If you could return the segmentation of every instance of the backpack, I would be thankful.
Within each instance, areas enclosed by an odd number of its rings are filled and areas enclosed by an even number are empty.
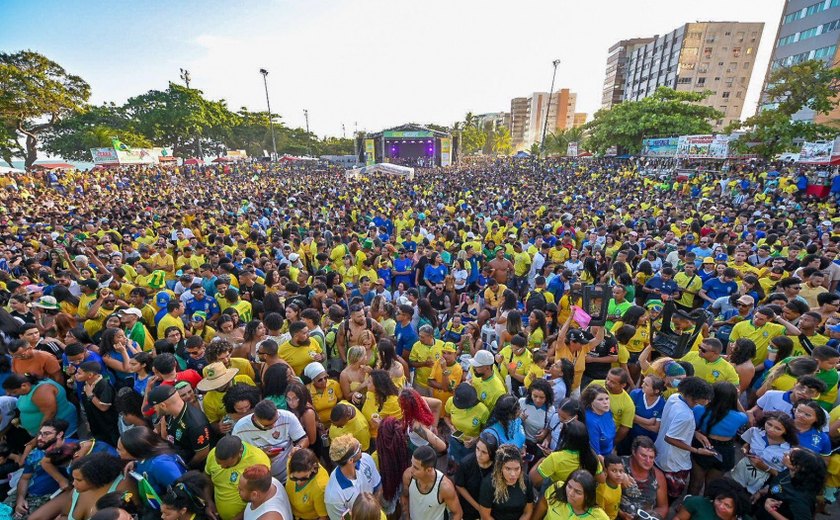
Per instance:
[[[546,298],[540,291],[534,290],[528,296],[525,305],[526,310],[529,315],[532,311],[537,310],[545,311],[547,304]]]

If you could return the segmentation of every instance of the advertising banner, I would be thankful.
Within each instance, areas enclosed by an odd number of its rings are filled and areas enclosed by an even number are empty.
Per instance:
[[[119,158],[115,149],[113,148],[91,148],[90,151],[95,165],[119,165]]]
[[[578,155],[578,143],[576,142],[569,142],[567,146],[567,156],[570,157],[577,157]]]
[[[376,161],[375,156],[375,148],[374,139],[365,139],[365,144],[366,162],[365,164],[369,166],[375,164]]]
[[[157,158],[158,156],[153,149],[133,148],[130,148],[122,150],[116,150],[116,153],[119,158],[119,164],[157,164],[158,162]]]
[[[714,138],[712,135],[690,135],[688,136],[680,136],[676,156],[684,158],[706,158],[710,157],[710,148]]]
[[[440,162],[442,167],[448,166],[452,164],[452,142],[451,138],[440,138],[441,148],[441,157]]]
[[[709,148],[709,157],[719,159],[725,159],[729,157],[730,151],[729,152],[730,141],[734,140],[734,137],[730,135],[724,135],[720,134],[715,136]]]
[[[247,154],[246,150],[228,150],[226,153],[226,157],[231,158],[237,159],[242,158],[247,158]]]
[[[679,142],[679,137],[671,137],[669,138],[659,138],[643,139],[642,155],[645,157],[674,157],[677,153]]]
[[[835,141],[820,141],[818,142],[804,142],[800,153],[799,162],[804,163],[827,163],[831,162],[833,151],[835,148]]]
[[[433,132],[429,131],[383,131],[383,137],[388,139],[397,138],[426,138],[434,136]]]

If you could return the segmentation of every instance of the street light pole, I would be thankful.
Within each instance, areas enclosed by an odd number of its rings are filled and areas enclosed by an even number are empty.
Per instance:
[[[558,58],[552,61],[553,67],[553,72],[551,86],[548,99],[544,122],[544,126],[542,134],[541,145],[540,147],[543,152],[545,151],[545,141],[547,130],[548,121],[554,87],[556,76],[557,67],[562,62]]]
[[[190,82],[191,78],[190,74],[188,70],[180,67],[180,77],[185,83],[187,89],[190,89]],[[200,137],[196,134],[196,140],[198,151],[198,158],[203,160],[203,152],[201,144]]]
[[[272,114],[271,112],[269,96],[267,86],[267,77],[268,71],[262,67],[259,71],[263,78],[267,104],[268,114],[271,132],[272,140],[272,146],[273,158],[276,159],[277,155],[275,133]]]

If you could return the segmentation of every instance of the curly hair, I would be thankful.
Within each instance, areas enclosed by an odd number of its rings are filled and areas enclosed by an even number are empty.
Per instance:
[[[223,395],[222,400],[225,410],[229,414],[233,414],[237,413],[235,409],[236,403],[243,401],[249,401],[251,411],[261,399],[259,390],[255,387],[244,383],[238,383],[232,385]]]
[[[217,340],[209,343],[206,348],[205,357],[209,364],[218,360],[220,354],[233,351],[233,346],[228,340]]]
[[[434,415],[423,398],[416,390],[409,388],[404,388],[399,395],[399,402],[403,415],[403,424],[408,428],[412,426],[415,421],[427,426],[431,426],[434,422]]]
[[[520,450],[516,446],[509,444],[502,444],[496,452],[494,466],[491,476],[491,480],[494,490],[494,503],[505,503],[509,498],[508,485],[504,477],[503,468],[506,463],[511,462],[515,462],[519,463],[521,469],[517,484],[523,492],[527,491],[524,479],[525,475],[524,464]]]
[[[736,518],[748,514],[751,510],[750,496],[742,486],[731,478],[727,477],[717,479],[713,480],[707,484],[705,492],[705,497],[711,501],[728,498],[732,500],[734,505],[734,514]]]

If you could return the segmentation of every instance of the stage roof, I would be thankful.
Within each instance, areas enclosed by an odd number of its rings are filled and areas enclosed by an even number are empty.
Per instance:
[[[439,131],[415,124],[406,124],[395,127],[386,129],[380,132],[367,134],[367,138],[382,138],[383,136],[387,139],[408,138],[420,138],[427,137],[442,138],[451,137],[450,133]]]

